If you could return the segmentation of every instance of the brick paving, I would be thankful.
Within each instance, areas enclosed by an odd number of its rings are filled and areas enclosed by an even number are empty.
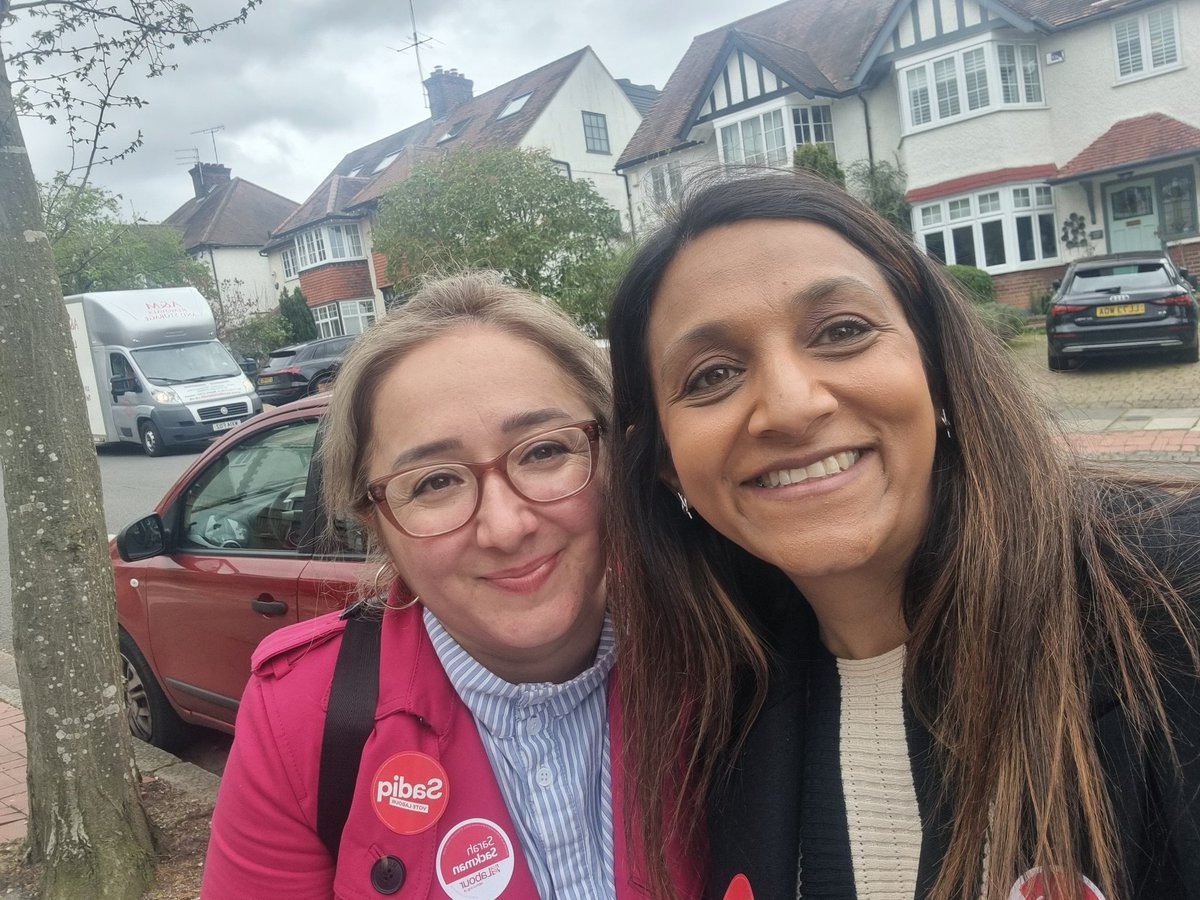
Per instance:
[[[1025,336],[1012,349],[1014,360],[1059,420],[1068,443],[1079,453],[1093,458],[1200,463],[1200,364],[1181,364],[1148,360],[1121,360],[1092,363],[1074,372],[1050,372],[1046,365],[1044,336]],[[19,709],[0,700],[0,843],[25,837],[28,809],[26,786],[26,751],[23,715]]]

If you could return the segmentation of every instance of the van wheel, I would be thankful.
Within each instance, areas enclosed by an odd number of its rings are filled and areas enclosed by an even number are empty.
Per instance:
[[[147,421],[142,423],[139,429],[142,447],[146,455],[152,457],[158,457],[164,455],[166,451],[163,442],[160,431],[152,421]]]
[[[132,639],[123,629],[119,635],[122,677],[127,719],[132,734],[139,739],[166,750],[180,749],[192,740],[192,728],[179,717],[167,699],[148,664]]]

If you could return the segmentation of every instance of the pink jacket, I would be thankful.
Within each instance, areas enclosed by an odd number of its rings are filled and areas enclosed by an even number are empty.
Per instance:
[[[385,887],[394,887],[398,876],[393,862],[389,880],[376,862],[388,855],[403,863],[402,884],[393,896],[531,900],[538,895],[471,713],[451,686],[424,628],[419,607],[385,615],[380,648],[380,683],[375,728],[366,743],[336,866],[316,833],[316,799],[322,735],[332,675],[344,622],[334,613],[283,629],[266,638],[253,655],[253,674],[244,693],[237,720],[237,736],[224,773],[213,821],[202,892],[204,900],[281,896],[294,900],[376,900],[386,894],[372,885],[372,876]],[[610,677],[609,711],[617,900],[647,897],[638,854],[627,843],[623,817],[620,718]],[[703,891],[701,862],[673,852],[672,869],[682,897],[699,897]]]

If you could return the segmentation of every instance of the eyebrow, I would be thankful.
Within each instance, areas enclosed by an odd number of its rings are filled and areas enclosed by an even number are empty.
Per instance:
[[[728,336],[729,328],[724,321],[711,321],[702,323],[685,332],[677,339],[673,341],[664,355],[659,370],[659,379],[665,381],[678,356],[682,355],[698,346],[717,344]],[[812,306],[844,290],[851,290],[858,293],[868,292],[873,296],[877,293],[876,289],[859,278],[851,275],[840,275],[818,280],[796,291],[788,300],[793,307]]]
[[[502,420],[500,427],[503,433],[509,434],[558,420],[573,421],[573,417],[567,411],[554,407],[549,407],[515,414]],[[447,453],[453,450],[461,450],[464,446],[458,438],[449,438],[418,445],[402,452],[393,459],[390,471],[396,471],[404,466]]]

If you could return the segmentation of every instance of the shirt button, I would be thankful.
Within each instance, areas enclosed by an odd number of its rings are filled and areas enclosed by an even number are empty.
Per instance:
[[[542,720],[536,715],[529,718],[526,723],[526,733],[531,736],[536,735],[542,730]]]
[[[386,895],[394,894],[400,890],[406,879],[406,870],[402,861],[394,856],[384,856],[376,860],[371,869],[370,878],[372,885],[378,893]]]
[[[554,777],[550,767],[543,765],[537,769],[535,778],[538,785],[543,788],[549,787],[554,782]]]

